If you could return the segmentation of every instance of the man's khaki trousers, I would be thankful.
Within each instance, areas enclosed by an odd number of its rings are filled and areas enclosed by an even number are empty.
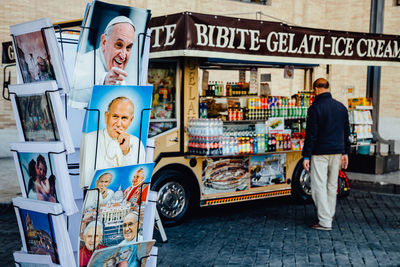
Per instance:
[[[312,197],[317,208],[319,224],[325,227],[332,227],[332,221],[335,213],[337,193],[338,177],[340,166],[341,154],[333,154],[331,155],[312,155],[311,160],[311,189]]]

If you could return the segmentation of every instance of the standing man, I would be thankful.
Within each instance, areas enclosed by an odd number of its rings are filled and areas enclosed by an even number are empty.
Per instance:
[[[302,154],[304,158],[303,166],[306,171],[310,171],[311,179],[311,189],[312,197],[317,208],[318,218],[318,222],[311,227],[320,230],[332,230],[332,222],[335,212],[336,204],[338,175],[340,167],[346,169],[348,164],[348,153],[350,149],[349,134],[349,125],[348,112],[345,106],[333,98],[329,90],[329,83],[325,78],[320,78],[313,82],[313,89],[316,95],[315,101],[308,110],[305,142]]]

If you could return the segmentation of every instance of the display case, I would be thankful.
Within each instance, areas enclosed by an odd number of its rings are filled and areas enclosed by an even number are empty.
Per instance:
[[[149,137],[153,137],[177,127],[177,101],[176,97],[177,93],[176,89],[177,79],[177,61],[172,61],[167,64],[164,62],[152,62],[149,64],[148,77],[148,83],[154,85],[153,92],[153,98],[150,122]]]
[[[239,70],[239,81],[231,81],[220,78],[216,81],[208,80],[208,75],[203,75],[203,80],[199,98],[199,119],[192,119],[189,123],[189,131],[188,154],[193,155],[216,156],[230,156],[260,154],[285,151],[301,151],[304,144],[307,110],[314,100],[315,95],[310,91],[301,91],[291,96],[277,96],[261,94],[259,90],[250,90],[251,83],[242,79],[247,75],[241,75]]]
[[[367,98],[354,98],[349,100],[349,119],[351,132],[350,134],[350,138],[352,142],[353,152],[358,154],[365,155],[369,155],[370,153],[373,138],[372,131],[372,126],[373,122],[371,114],[373,107],[371,103],[371,99]]]

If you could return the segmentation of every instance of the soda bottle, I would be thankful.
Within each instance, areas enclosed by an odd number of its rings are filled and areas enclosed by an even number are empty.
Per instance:
[[[276,151],[277,146],[276,143],[276,137],[274,133],[272,136],[272,142],[271,140],[272,146],[271,147],[271,151]]]

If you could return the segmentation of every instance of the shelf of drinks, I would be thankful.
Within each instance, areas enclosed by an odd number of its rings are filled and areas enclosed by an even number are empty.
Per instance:
[[[238,95],[224,96],[216,95],[218,96],[211,95],[213,96],[204,96],[200,95],[201,98],[231,98],[246,97],[260,97],[256,94],[252,94],[254,95]]]
[[[188,152],[187,151],[184,155],[184,158],[190,159],[193,158],[225,158],[240,157],[255,156],[259,156],[275,154],[286,153],[293,153],[297,152],[301,153],[303,151],[301,150],[283,150],[281,151],[275,151],[259,153],[243,153],[239,154],[221,155],[206,155],[192,154]]]
[[[353,109],[358,110],[373,110],[373,106],[357,106]]]
[[[268,118],[264,119],[252,120],[235,120],[230,121],[228,120],[222,122],[225,124],[254,124],[260,122],[264,122],[268,121]],[[285,121],[292,121],[301,120],[305,120],[307,119],[303,117],[300,117],[296,118],[284,118]],[[270,118],[274,118],[276,117],[272,117]]]
[[[153,123],[160,122],[175,122],[178,120],[175,118],[171,119],[150,119],[150,122],[155,122]]]

